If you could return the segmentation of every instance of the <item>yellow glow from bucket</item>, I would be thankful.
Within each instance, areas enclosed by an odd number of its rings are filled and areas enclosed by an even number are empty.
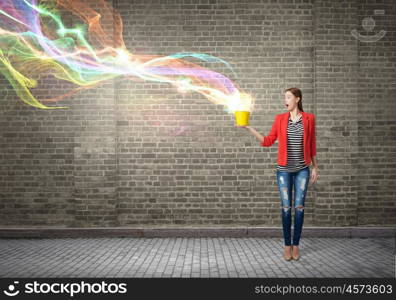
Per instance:
[[[249,111],[237,111],[233,114],[235,115],[236,123],[239,126],[245,126],[249,125],[249,121],[250,113]]]

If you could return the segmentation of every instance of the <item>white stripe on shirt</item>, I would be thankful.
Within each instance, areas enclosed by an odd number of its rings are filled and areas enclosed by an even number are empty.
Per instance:
[[[291,172],[295,172],[304,168],[308,166],[305,164],[303,152],[303,131],[302,116],[297,122],[293,122],[289,116],[287,131],[287,165],[285,166],[277,165],[277,170]]]

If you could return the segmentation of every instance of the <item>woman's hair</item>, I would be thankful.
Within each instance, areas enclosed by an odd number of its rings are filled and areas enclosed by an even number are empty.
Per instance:
[[[304,111],[302,105],[302,93],[300,89],[295,87],[291,87],[293,88],[289,88],[285,90],[285,94],[288,91],[292,93],[295,97],[299,97],[301,99],[298,102],[298,108],[300,111]]]

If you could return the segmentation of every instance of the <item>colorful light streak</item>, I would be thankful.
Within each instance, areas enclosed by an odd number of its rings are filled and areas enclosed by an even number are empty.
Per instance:
[[[0,5],[0,71],[9,81],[18,95],[26,104],[43,109],[68,108],[43,105],[43,102],[55,102],[71,95],[82,89],[92,88],[108,80],[121,76],[134,80],[138,79],[162,83],[168,83],[176,87],[179,92],[195,91],[201,94],[213,103],[223,105],[231,112],[238,110],[252,111],[254,99],[248,94],[241,92],[229,78],[221,74],[185,60],[192,57],[204,62],[221,63],[232,71],[231,66],[225,61],[217,57],[201,53],[176,53],[168,56],[131,54],[126,48],[122,36],[122,21],[120,16],[106,1],[54,0],[20,0],[1,0]],[[50,99],[38,100],[30,90],[37,87],[40,78],[48,75],[73,83],[75,88]],[[70,28],[63,23],[61,15],[64,11],[69,12],[80,18],[83,23]],[[111,24],[108,28],[103,24]]]

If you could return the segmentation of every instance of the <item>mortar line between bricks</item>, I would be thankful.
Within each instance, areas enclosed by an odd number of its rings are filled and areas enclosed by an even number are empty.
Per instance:
[[[146,274],[148,269],[149,269],[152,262],[152,259],[150,262],[149,258],[153,257],[150,255],[154,252],[153,250],[154,246],[160,241],[157,241],[157,238],[149,238],[147,246],[151,246],[149,250],[148,249],[147,254],[144,260],[141,265],[142,266],[144,266],[144,262],[145,264],[146,260],[148,264],[147,267],[145,267],[142,278],[143,276],[144,278]],[[158,248],[155,252],[156,255],[158,251]]]
[[[156,248],[157,250],[152,259],[148,267],[148,271],[150,269],[152,269],[154,274],[159,272],[159,268],[160,266],[162,270],[161,264],[162,260],[166,257],[165,252],[166,254],[166,250],[169,244],[169,239],[167,238],[163,238],[158,240],[159,244]],[[151,277],[158,277],[157,275],[155,276],[154,275]],[[162,278],[162,273],[161,276]]]
[[[259,260],[262,260],[264,262],[266,261],[264,256],[263,255],[263,251],[258,251],[261,250],[267,249],[265,248],[260,246],[259,240],[261,239],[257,238],[254,238],[252,244],[258,255],[261,259]],[[260,265],[261,271],[262,269],[264,273],[267,273],[262,264],[263,263],[259,263],[261,262],[257,260]],[[268,265],[268,269],[269,268],[272,270],[270,271],[274,271],[270,265]],[[264,239],[263,239],[261,240],[266,240]]]
[[[185,261],[187,266],[190,268],[186,270],[189,270],[189,277],[193,276],[192,275],[193,266],[194,252],[195,237],[189,237],[187,240],[189,241],[186,253]]]
[[[128,256],[129,252],[127,251],[125,251],[124,255],[119,255],[119,254],[113,259],[113,263],[112,266],[108,271],[108,273],[110,273],[114,270],[115,270],[119,273],[122,267],[117,266],[117,264],[124,260]],[[119,243],[117,243],[116,248],[117,249],[123,248],[123,244],[128,243],[124,240],[119,238],[115,240]],[[113,239],[110,241],[114,241]],[[113,246],[112,248],[114,248]]]
[[[202,237],[200,237],[200,270],[201,278],[205,268],[203,267],[207,267],[207,276],[209,276],[209,256],[207,239]],[[205,266],[203,265],[205,262]]]
[[[140,269],[142,268],[144,262],[148,255],[148,251],[145,250],[149,247],[150,242],[149,244],[150,239],[148,238],[144,238],[140,241],[141,243],[141,247],[139,247],[144,249],[140,249],[140,254],[138,257],[138,258],[135,263],[137,267],[134,275],[138,274]],[[134,266],[133,264],[132,268]],[[141,277],[143,276],[138,276]],[[144,255],[145,253],[145,257]],[[139,265],[138,263],[139,261]]]
[[[150,269],[151,266],[153,266],[153,269],[157,270],[157,269],[160,264],[162,256],[163,258],[163,254],[165,251],[166,247],[169,243],[169,239],[158,239],[159,245],[155,248],[157,249],[147,269],[147,270]],[[155,263],[156,258],[158,253],[162,254],[161,255],[156,264]],[[165,243],[165,247],[163,246]]]
[[[244,238],[243,241],[246,245],[248,245],[250,246],[245,248],[249,250],[249,251],[247,254],[245,251],[247,258],[250,254],[251,258],[250,260],[249,258],[249,262],[255,274],[256,277],[257,275],[256,268],[254,268],[251,264],[252,261],[256,262],[255,265],[260,265],[259,261],[257,259],[252,250],[252,246],[255,250],[254,243],[255,240],[253,238],[252,240]]]
[[[311,28],[312,35],[313,51],[312,63],[313,89],[312,94],[313,100],[313,105],[314,115],[317,116],[317,60],[317,48],[316,31],[318,27],[317,26],[317,8],[315,4],[316,0],[313,0],[313,6],[311,10],[312,14],[312,30]],[[317,206],[317,198],[318,200],[317,194],[316,185],[313,185],[311,189],[313,193],[310,194],[313,195],[312,215],[313,223],[315,223],[316,210]]]
[[[19,264],[20,265],[24,265],[24,272],[33,272],[33,271],[35,268],[33,264],[29,264],[29,259],[33,259],[36,257],[34,256],[31,256],[27,257],[21,257],[20,261],[13,267],[17,268]],[[34,250],[38,249],[34,240],[31,241],[28,241],[28,246],[33,247]],[[26,248],[22,250],[24,250],[29,247],[23,247]],[[20,252],[23,253],[23,252],[24,251]],[[36,252],[35,250],[34,253]]]
[[[335,269],[333,264],[331,262],[329,263],[328,261],[324,261],[325,265],[328,269],[330,269],[336,273],[337,273],[337,269]],[[329,241],[328,241],[324,239],[322,241],[324,245],[323,249],[328,249],[329,247],[328,248]],[[349,261],[347,261],[343,260],[342,256],[340,256],[338,260],[338,262],[340,262],[344,261],[344,265],[345,264],[349,265],[350,264]],[[337,245],[336,249],[343,249],[343,247],[347,244],[344,242],[340,244],[342,245]],[[336,238],[334,242],[333,240],[331,244],[334,246],[338,243],[338,241]],[[328,276],[327,274],[321,273],[324,276]],[[332,257],[332,255],[329,255],[329,257]]]
[[[167,244],[173,246],[168,248],[170,248],[170,252],[167,260],[165,264],[165,265],[164,269],[166,273],[167,268],[168,270],[169,262],[174,254],[174,250],[175,248],[176,242],[175,238],[169,238],[169,243]],[[173,272],[173,270],[175,266],[173,266],[172,269],[171,275]]]
[[[61,265],[60,261],[62,260],[62,257],[58,258],[57,255],[59,253],[63,253],[64,249],[64,244],[68,243],[67,242],[66,240],[62,239],[61,238],[61,242],[58,246],[56,243],[53,249],[54,251],[51,252],[51,255],[45,258],[42,258],[42,262],[47,262],[47,266],[49,266],[49,263],[57,265]],[[47,247],[55,243],[49,239],[44,239],[44,243],[48,241]],[[50,277],[52,273],[53,274],[55,273],[50,271],[53,270],[50,266],[48,273]],[[34,257],[30,256],[29,259],[34,259]],[[35,240],[35,244],[40,242]],[[46,246],[45,244],[44,247]]]
[[[200,245],[199,240],[199,238],[194,238],[193,241],[192,249],[191,264],[191,268],[190,277],[193,277],[193,273],[194,275],[196,272],[195,268],[194,270],[195,262],[195,258],[196,256],[198,245]],[[200,258],[198,255],[198,261],[200,264]],[[199,252],[201,251],[199,250],[197,251]]]
[[[219,277],[221,277],[220,268],[221,263],[222,263],[227,271],[228,272],[227,266],[222,253],[222,247],[221,242],[222,238],[220,237],[216,237],[214,240],[214,251],[216,256],[217,268],[217,269],[219,273]]]
[[[209,254],[208,243],[207,238],[203,237],[200,237],[200,256],[201,260],[200,264],[200,270],[201,274],[205,274],[206,279],[207,278],[210,276],[209,267]]]
[[[228,263],[230,260],[233,265],[233,259],[232,261],[231,255],[228,256],[231,258],[227,260],[225,255],[227,251],[228,254],[230,254],[229,246],[228,240],[227,238],[223,238],[222,242],[224,243],[220,244],[221,248],[221,251],[223,259],[225,263],[225,267],[227,270],[228,276],[230,276],[230,265],[229,267]]]
[[[120,203],[120,198],[119,194],[120,182],[121,182],[120,178],[119,155],[120,146],[119,145],[120,136],[120,132],[118,123],[120,114],[120,108],[119,101],[120,103],[119,90],[119,83],[117,78],[114,78],[114,85],[113,83],[114,92],[115,104],[114,102],[115,108],[115,115],[114,119],[115,125],[116,140],[115,145],[115,157],[116,171],[116,175],[117,181],[115,185],[115,197],[116,195],[115,204],[115,212],[116,218],[115,222],[119,227],[120,225],[119,211]],[[116,4],[114,4],[115,6],[116,8]],[[114,23],[114,19],[113,17],[113,21]],[[112,0],[115,1],[117,0]]]
[[[243,256],[247,257],[247,255],[246,251],[245,251],[243,246],[241,244],[242,241],[244,244],[245,245],[246,245],[245,240],[245,238],[243,238],[241,242],[240,239],[237,240],[238,247],[239,246],[242,250],[242,251],[245,255]],[[251,264],[249,259],[247,264],[251,267],[251,268],[254,272],[256,275],[256,273],[252,265]],[[246,271],[248,272],[246,273],[249,273],[248,270],[246,270],[245,265],[246,264],[243,264]],[[239,253],[238,254],[239,256]]]
[[[213,252],[213,255],[215,259],[215,264],[216,270],[219,270],[219,267],[217,257],[214,240],[217,238],[210,238],[208,240],[212,246],[210,249],[209,244],[208,242],[208,249],[209,257],[208,255],[209,269],[209,274],[213,273],[217,273],[215,272],[217,271],[213,272],[213,268],[211,268],[211,255],[210,257],[211,252]],[[212,248],[212,251],[211,250]]]
[[[229,240],[227,239],[226,241],[227,249],[229,257],[229,259],[231,263],[233,268],[233,273],[234,271],[237,275],[238,273],[238,272],[235,262],[233,258],[232,252],[233,245],[231,240],[232,238]]]
[[[219,241],[221,241],[220,245],[222,260],[223,258],[225,269],[227,270],[227,274],[229,278],[231,273],[230,268],[233,269],[231,268],[229,263],[233,261],[232,260],[229,247],[228,246],[228,240],[227,238],[223,238]]]
[[[86,258],[90,259],[88,260],[89,262],[94,261],[95,261],[95,257],[91,256],[91,259],[89,253],[89,251],[94,251],[98,249],[99,245],[94,248],[93,249],[92,244],[89,244],[89,239],[77,239],[77,243],[79,241],[81,241],[82,245],[82,247],[78,247],[77,250],[80,256],[80,261]],[[68,241],[70,241],[69,246],[70,246],[69,250],[70,254],[76,253],[76,250],[73,250],[74,244],[76,240],[75,240],[71,238],[66,238],[64,243],[68,243]],[[77,272],[81,269],[82,265],[77,265],[77,266],[73,272]],[[89,249],[87,250],[83,249],[85,248],[85,243]],[[61,262],[60,263],[64,265],[65,262],[61,260]],[[49,274],[52,275],[50,274],[55,274],[57,273],[53,272]],[[85,255],[80,255],[80,253],[82,253]],[[64,248],[60,250],[62,251],[63,250],[64,252]],[[66,256],[70,256],[67,253]]]
[[[182,277],[184,277],[184,271],[187,267],[188,265],[187,261],[187,257],[188,257],[190,252],[189,249],[192,241],[193,243],[194,239],[194,238],[185,237],[186,245],[186,250],[184,254],[183,264],[182,273]],[[191,273],[190,274],[191,276]]]
[[[93,265],[99,261],[95,258],[97,257],[92,254],[96,251],[100,249],[100,243],[90,243],[90,239],[86,239],[82,240],[79,239],[75,240],[71,238],[66,238],[71,242],[70,244],[69,253],[70,251],[70,255],[67,256],[72,256],[72,255],[76,256],[78,252],[80,260],[74,261],[78,263],[74,264],[74,268],[73,272],[78,272],[82,268],[82,264],[78,264],[79,261],[80,262],[86,258],[88,258],[89,262],[93,262]],[[89,248],[89,249],[85,250],[84,247],[77,247],[76,242],[79,242],[78,241],[82,241],[82,242],[86,241]],[[98,264],[94,268],[93,270],[101,266],[102,265]],[[65,264],[64,260],[62,263]],[[69,271],[71,271],[70,268]]]
[[[246,273],[245,265],[239,254],[240,252],[238,248],[238,238],[232,238],[230,242],[231,242],[232,245],[235,252],[233,256],[233,261],[235,261],[237,259],[241,267],[242,265],[243,269],[244,270],[239,270],[238,273],[238,277],[240,277],[245,273]]]
[[[187,237],[183,237],[183,241],[182,245],[185,245],[184,250],[182,254],[182,264],[180,277],[183,277],[186,263],[186,258],[188,250],[188,246],[189,238]]]
[[[393,276],[395,260],[393,248],[395,239],[387,238],[358,239],[338,238],[306,238],[307,248],[302,254],[310,259],[302,262],[294,262],[287,266],[280,257],[274,261],[279,268],[273,272],[278,277],[284,277],[289,267],[293,267],[292,272],[288,273],[289,277],[313,276],[318,277],[389,277]],[[76,256],[80,256],[83,260],[88,256],[101,260],[103,251],[92,255],[84,249],[89,245],[92,250],[102,246],[105,253],[112,252],[106,259],[110,264],[115,261],[110,258],[116,257],[124,259],[125,255],[121,257],[118,253],[125,250],[119,247],[120,243],[130,245],[123,239],[56,239],[50,240],[44,239],[41,244],[39,240],[21,240],[14,243],[7,240],[0,245],[0,265],[4,266],[3,261],[7,261],[3,249],[8,249],[12,245],[24,250],[17,255],[22,261],[15,269],[1,268],[2,272],[20,273],[24,271],[23,267],[29,263],[29,259],[36,260],[38,265],[30,264],[38,276],[47,276],[49,267],[44,263],[48,258],[53,261],[59,253],[59,249],[65,249],[65,244],[69,244],[68,251],[61,257]],[[264,250],[273,250],[279,248],[279,239],[265,239],[251,238],[245,239],[230,238],[214,239],[208,239],[214,243],[210,248],[210,253],[213,253],[212,259],[214,270],[213,275],[220,271],[220,266],[224,261],[231,262],[225,259],[230,243],[236,246],[231,250],[237,259],[245,258],[239,266],[256,265],[261,262],[252,254],[261,240]],[[164,238],[162,242],[152,242],[154,250],[150,252],[150,257],[159,258],[164,257],[162,249],[165,244],[170,247],[171,239]],[[48,266],[60,276],[62,271],[70,275],[83,266],[77,258],[72,261],[73,272],[65,271],[64,265],[54,264]],[[189,253],[188,257],[194,259],[195,251],[202,253],[203,247],[194,247],[196,239],[190,239],[190,244],[184,249]],[[94,276],[110,276],[109,272],[104,263],[100,263]],[[322,250],[330,260],[326,261],[321,260]],[[145,269],[146,276],[153,275],[155,271],[151,268],[152,273],[148,273]],[[266,251],[257,251],[260,258]],[[271,254],[265,261],[273,262]],[[367,263],[362,256],[362,253],[367,254]],[[241,274],[250,278],[251,272]],[[229,275],[224,273],[223,267],[220,276]],[[138,243],[142,239],[130,239]],[[37,257],[46,257],[38,262]],[[230,265],[225,265],[228,271]],[[78,277],[84,274],[74,274]],[[255,277],[259,277],[256,272]]]
[[[176,267],[179,255],[180,254],[181,244],[180,238],[175,238],[174,243],[178,246],[177,248],[177,252],[175,256],[175,260],[172,270],[172,274],[174,274]]]
[[[141,258],[143,253],[146,253],[146,251],[143,251],[147,249],[146,240],[148,239],[144,238],[141,238],[143,239],[137,239],[137,247],[135,253],[139,254],[138,255],[137,258],[134,262],[127,270],[127,272],[134,271],[134,276],[137,272],[138,274],[138,271],[143,262],[140,262],[140,258]],[[136,265],[136,269],[134,268]]]
[[[100,255],[100,260],[98,260],[98,254],[96,253],[93,255],[92,256],[94,260],[92,271],[91,269],[88,274],[93,274],[95,270],[100,269],[108,265],[111,262],[107,262],[106,264],[106,261],[110,259],[111,255],[112,254],[108,251],[107,250],[104,254]],[[98,253],[104,247],[103,242],[107,242],[106,241],[105,239],[98,239],[95,248],[88,251],[88,256],[94,253],[95,250],[98,250]],[[81,268],[81,266],[77,269],[77,270]]]
[[[229,259],[230,257],[231,264],[233,268],[233,272],[235,272],[236,276],[237,278],[239,273],[236,262],[235,261],[235,255],[234,257],[233,253],[235,250],[234,244],[233,243],[233,239],[236,239],[234,238],[229,238],[231,239],[226,239],[226,244],[227,244]]]
[[[223,263],[228,276],[229,276],[229,269],[227,264],[227,260],[225,259],[224,252],[224,247],[228,247],[226,245],[226,238],[222,237],[218,238],[218,245],[220,252],[220,256]]]
[[[183,257],[182,262],[183,262],[181,270],[181,276],[179,277],[183,277],[183,271],[185,268],[186,258],[188,247],[188,239],[189,238],[185,237],[183,239],[183,244],[185,244],[185,250],[183,254]]]
[[[138,251],[142,248],[142,245],[144,245],[144,239],[133,239],[131,240],[136,242],[136,248],[132,255],[132,257],[131,261],[134,261],[128,266],[127,264],[125,267],[125,273],[129,273],[130,271],[134,269],[135,266],[139,260],[141,256],[142,251]],[[137,258],[135,259],[132,258],[136,255],[134,254],[137,254]]]
[[[279,244],[279,238],[275,238],[277,239],[269,239],[268,242],[269,242],[271,246],[269,249],[274,256],[275,257],[280,257],[279,248],[280,243],[281,245],[281,241]],[[266,247],[265,242],[265,240],[259,240],[259,246],[260,244],[262,248]],[[277,273],[279,268],[273,269],[275,268],[271,268],[271,271],[275,274]],[[273,250],[276,249],[276,252]],[[275,261],[278,262],[278,261],[279,260]]]
[[[66,238],[62,239],[59,239],[62,243],[58,246],[60,254],[65,252],[65,243],[71,258],[76,256],[75,255],[76,251],[73,249],[75,240],[71,238]],[[51,259],[51,263],[56,262],[56,265],[63,266],[64,266],[65,261],[64,263],[63,257],[56,257],[56,252],[52,253],[49,259]],[[71,264],[75,266],[76,266],[75,262],[77,262],[82,261],[85,257],[79,255],[79,259],[71,259]],[[55,272],[56,268],[50,268],[53,270],[46,274],[48,274],[48,276],[55,276],[57,272]],[[78,264],[77,263],[77,268],[73,271],[76,272],[79,270]],[[80,246],[78,249],[77,247],[77,252],[81,252]],[[84,241],[84,240],[78,239],[77,241],[85,242]],[[66,256],[69,257],[68,253]],[[92,251],[92,246],[90,248]]]
[[[106,241],[105,239],[103,243],[102,240],[99,240],[99,249],[103,249],[104,246],[106,250],[105,255],[107,256],[101,261],[103,262],[95,267],[98,268],[100,267],[102,270],[106,268],[110,265],[113,264],[116,259],[111,250],[107,248],[107,239]],[[98,255],[97,253],[96,257],[97,257],[101,254]],[[103,253],[102,255],[99,257],[103,257]],[[111,247],[110,244],[109,247]]]
[[[127,256],[128,254],[128,259],[129,260],[125,261],[124,266],[120,268],[120,273],[127,273],[127,271],[130,267],[134,265],[137,259],[135,261],[133,258],[138,251],[140,243],[140,241],[136,239],[129,240],[125,239],[127,240],[127,244],[125,245],[128,247]],[[136,246],[135,250],[131,251],[129,250],[133,249],[133,246]]]

